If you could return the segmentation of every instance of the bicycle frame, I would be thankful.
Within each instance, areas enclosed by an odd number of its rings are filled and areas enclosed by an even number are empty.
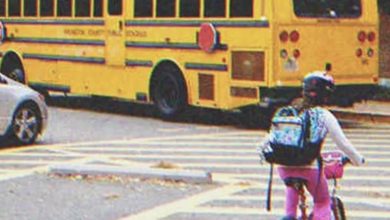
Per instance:
[[[334,220],[346,220],[344,208],[341,199],[337,197],[336,193],[337,191],[337,179],[341,179],[343,175],[343,169],[345,164],[342,159],[343,157],[342,153],[338,152],[327,152],[322,154],[324,165],[323,167],[325,176],[328,181],[333,179],[333,188],[331,194],[331,208]],[[306,214],[308,207],[306,203],[305,186],[306,184],[304,179],[298,178],[286,178],[285,181],[286,185],[290,186],[297,190],[299,197],[299,204],[298,206],[300,210],[301,214],[300,220],[308,220],[312,218]]]

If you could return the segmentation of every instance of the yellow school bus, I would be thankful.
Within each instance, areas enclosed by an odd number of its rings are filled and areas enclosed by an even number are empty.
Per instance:
[[[339,96],[351,100],[358,98],[358,90],[363,94],[366,88],[377,83],[378,77],[378,15],[376,1],[372,0],[164,0],[0,0],[0,10],[1,58],[0,71],[42,92],[51,91],[109,97],[154,104],[164,118],[174,118],[189,106],[194,106],[226,110],[245,109],[249,107],[273,107],[287,102],[299,95],[299,89],[303,76],[311,71],[328,69],[334,77],[338,86]]]

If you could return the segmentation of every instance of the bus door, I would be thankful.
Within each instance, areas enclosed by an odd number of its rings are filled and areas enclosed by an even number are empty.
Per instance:
[[[125,5],[124,5],[126,1],[122,0],[108,0],[106,5],[107,11],[105,18],[105,29],[106,33],[105,46],[105,52],[106,64],[112,66],[125,66],[125,26],[124,13]]]

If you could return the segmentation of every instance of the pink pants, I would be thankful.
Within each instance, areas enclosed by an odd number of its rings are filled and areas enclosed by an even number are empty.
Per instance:
[[[313,197],[314,208],[313,209],[314,220],[330,220],[331,218],[330,197],[327,182],[322,172],[318,183],[318,176],[319,170],[316,168],[304,168],[282,167],[278,167],[278,171],[281,178],[284,179],[288,177],[298,177],[303,178],[307,180],[307,189]],[[291,187],[286,187],[286,194],[285,209],[286,215],[297,218],[297,208],[299,200],[299,196],[297,191]]]

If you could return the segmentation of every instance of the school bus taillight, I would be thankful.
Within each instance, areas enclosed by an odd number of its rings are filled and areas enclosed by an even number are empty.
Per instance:
[[[243,80],[264,81],[264,77],[265,57],[264,52],[260,51],[233,51],[232,54],[232,79]]]
[[[283,31],[279,34],[279,38],[281,42],[287,42],[289,37],[289,35],[287,31]]]
[[[375,32],[369,32],[367,38],[369,42],[374,42],[376,38],[376,36]]]
[[[364,31],[360,31],[358,34],[357,39],[358,37],[358,41],[362,43],[365,42],[365,41],[367,37],[366,33]]]
[[[360,48],[359,47],[356,51],[356,56],[358,57],[362,57],[363,53],[363,50]]]
[[[301,54],[300,50],[296,49],[293,51],[293,55],[295,59],[298,59],[299,58]]]
[[[291,32],[290,35],[290,41],[294,43],[299,41],[300,35],[298,31],[295,30]]]

